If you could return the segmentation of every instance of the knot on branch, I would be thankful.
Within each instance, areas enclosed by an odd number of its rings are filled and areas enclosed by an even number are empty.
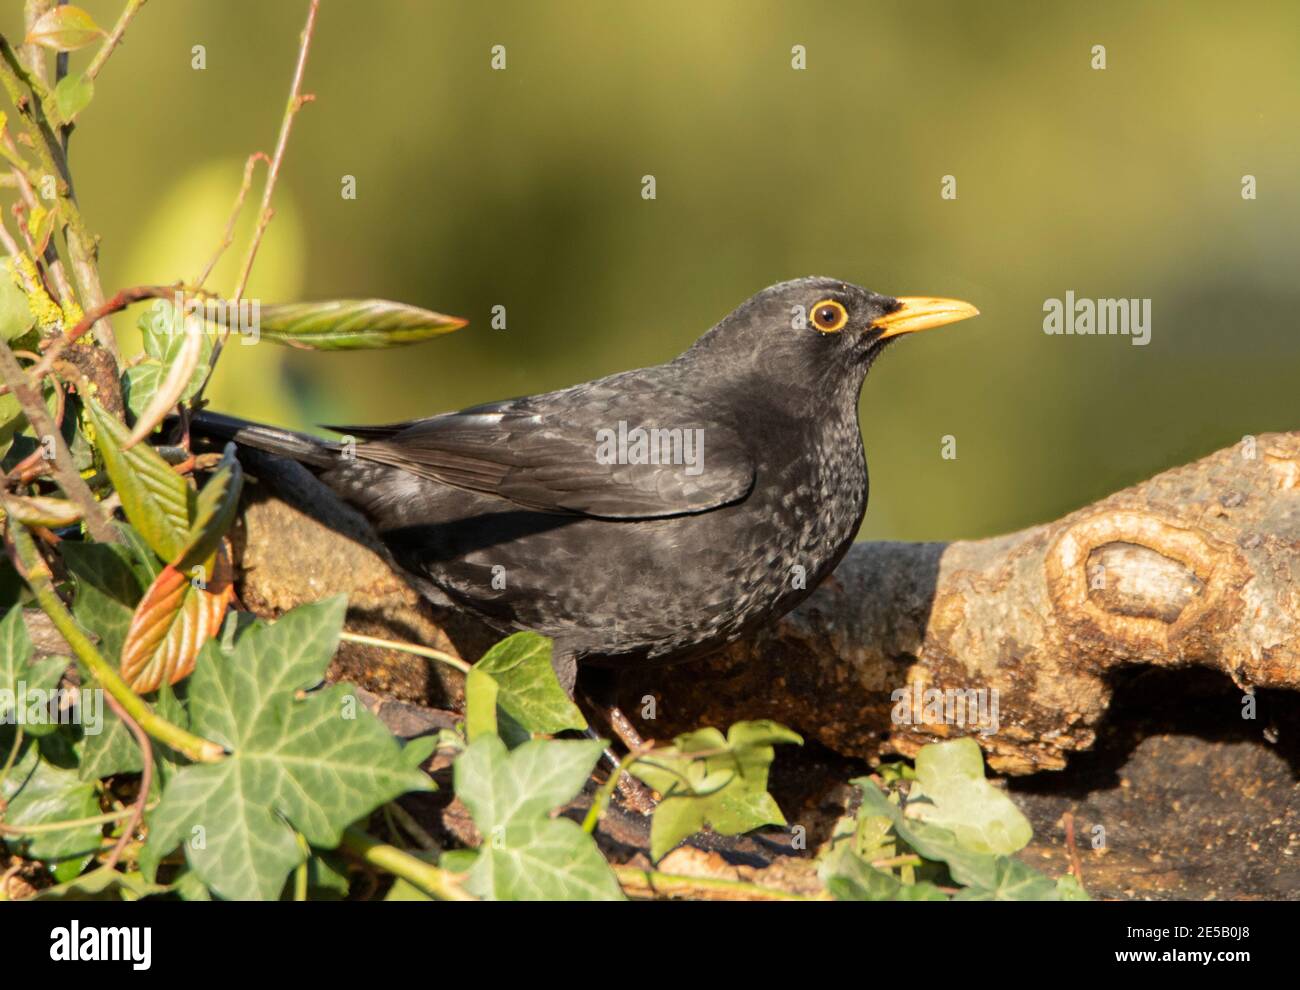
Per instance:
[[[1052,607],[1072,647],[1101,665],[1138,660],[1172,667],[1205,659],[1224,648],[1218,632],[1234,624],[1243,606],[1238,593],[1251,574],[1237,547],[1148,509],[1107,509],[1086,514],[1059,532],[1046,551],[1044,566]]]

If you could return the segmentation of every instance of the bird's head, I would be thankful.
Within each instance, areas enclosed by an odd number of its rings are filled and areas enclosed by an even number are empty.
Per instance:
[[[950,298],[885,296],[845,281],[822,277],[808,277],[775,284],[756,294],[723,319],[688,352],[700,358],[724,360],[733,369],[772,369],[786,382],[820,389],[835,381],[857,389],[876,354],[900,335],[937,327],[979,315],[977,309],[969,303]]]

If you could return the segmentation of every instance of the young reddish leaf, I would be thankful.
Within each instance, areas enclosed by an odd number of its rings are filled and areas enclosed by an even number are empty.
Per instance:
[[[175,562],[164,567],[137,606],[122,647],[121,673],[135,691],[145,693],[159,689],[164,679],[172,685],[192,672],[200,649],[219,629],[233,594],[226,554],[221,549],[216,556],[211,579],[205,581],[202,574],[191,575],[176,568]]]
[[[82,8],[70,5],[52,7],[34,23],[25,39],[25,44],[36,44],[56,52],[76,50],[93,43],[106,34]]]

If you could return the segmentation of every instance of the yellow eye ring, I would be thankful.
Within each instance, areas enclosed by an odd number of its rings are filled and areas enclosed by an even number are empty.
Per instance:
[[[844,306],[838,301],[831,299],[826,299],[816,304],[811,310],[811,320],[815,328],[820,332],[829,334],[841,331],[848,321],[848,314]]]

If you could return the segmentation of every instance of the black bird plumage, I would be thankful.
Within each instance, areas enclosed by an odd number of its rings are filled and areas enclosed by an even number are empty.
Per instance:
[[[770,286],[739,306],[675,360],[556,391],[387,426],[332,428],[362,441],[337,443],[213,414],[200,414],[195,430],[289,457],[312,467],[328,487],[368,516],[395,557],[432,601],[468,610],[503,632],[527,628],[555,638],[561,678],[571,688],[574,661],[611,664],[679,662],[744,634],[794,608],[836,566],[852,542],[867,508],[868,479],[857,414],[860,388],[874,359],[896,335],[975,315],[974,307],[950,299],[894,299],[842,281],[814,276]],[[623,425],[624,429],[698,430],[703,443],[696,463],[608,463],[597,451]]]

